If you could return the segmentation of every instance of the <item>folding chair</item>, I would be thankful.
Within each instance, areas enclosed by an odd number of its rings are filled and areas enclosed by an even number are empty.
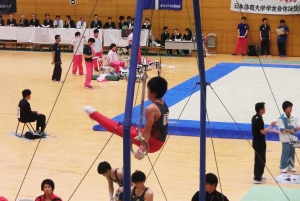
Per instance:
[[[15,135],[19,137],[22,138],[24,130],[25,124],[26,126],[29,130],[31,132],[35,132],[34,128],[33,127],[30,122],[31,121],[21,121],[20,118],[21,112],[20,107],[17,107],[16,110],[16,116],[18,120],[18,122],[16,130]],[[19,136],[18,135],[17,133],[18,129],[20,123],[23,123],[23,126],[21,135]],[[30,127],[28,125],[29,123]],[[32,122],[34,122],[33,120]]]
[[[215,49],[216,51],[216,39],[217,35],[213,33],[209,33],[207,36],[207,48],[210,49]],[[210,51],[207,53],[217,53],[215,52],[210,52]]]
[[[103,72],[103,74],[108,74],[112,72],[115,72],[115,69],[111,66],[108,65],[107,57],[106,56],[102,58],[102,64],[101,69]]]

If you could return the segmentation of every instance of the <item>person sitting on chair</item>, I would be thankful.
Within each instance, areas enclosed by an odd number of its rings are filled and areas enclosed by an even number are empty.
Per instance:
[[[32,122],[37,121],[36,124],[36,132],[40,134],[40,135],[44,135],[44,131],[46,123],[46,117],[45,115],[40,113],[37,111],[32,111],[30,105],[29,101],[31,97],[31,91],[28,89],[26,89],[22,91],[23,100],[20,100],[18,107],[19,105],[20,111],[20,121],[25,122]]]
[[[21,27],[28,27],[29,26],[29,22],[26,18],[25,15],[21,15],[21,17],[19,25]]]
[[[114,22],[112,22],[112,18],[110,17],[109,16],[107,20],[109,20],[104,24],[103,29],[116,29],[116,26]]]
[[[182,40],[185,41],[192,41],[192,33],[190,29],[188,28],[185,29],[185,34],[183,36]],[[191,52],[188,50],[183,50],[183,52],[185,55],[190,54],[191,56]]]
[[[41,189],[44,193],[44,195],[42,195],[36,198],[35,201],[62,201],[62,199],[58,196],[53,193],[54,189],[55,186],[53,181],[50,179],[45,179],[41,184]]]
[[[118,23],[118,27],[119,29],[123,29],[123,26],[125,29],[125,27],[129,28],[129,23],[128,25],[127,20],[126,22],[124,16],[120,16],[119,18],[120,22]]]
[[[113,182],[117,184],[118,184],[119,188],[116,190],[115,195],[118,196],[123,190],[123,172],[121,168],[112,168],[110,164],[108,162],[105,161],[101,162],[100,162],[97,169],[98,173],[106,178],[108,182],[109,190],[110,201],[115,201],[113,194],[114,194],[114,189]]]
[[[149,188],[145,186],[146,176],[142,171],[137,170],[133,173],[131,178],[134,185],[131,188],[131,200],[134,201],[153,201],[153,191]],[[124,200],[123,195],[123,193],[121,193],[120,192],[119,201],[123,201]]]
[[[169,27],[165,26],[164,25],[163,32],[161,35],[161,46],[164,47],[165,47],[165,41],[169,39],[170,38],[170,34],[168,32],[168,28]],[[170,55],[172,54],[172,50],[170,49],[168,50],[166,50],[166,55],[170,54]]]
[[[181,40],[181,34],[177,31],[179,30],[175,28],[171,37],[171,40],[176,41]],[[176,53],[177,51],[177,55],[179,55],[179,51],[177,48]]]
[[[122,71],[123,71],[125,67],[125,63],[124,61],[120,61],[118,58],[116,51],[116,44],[112,43],[110,46],[110,50],[107,56],[108,65],[114,68],[115,68],[116,73],[119,74],[121,70]]]

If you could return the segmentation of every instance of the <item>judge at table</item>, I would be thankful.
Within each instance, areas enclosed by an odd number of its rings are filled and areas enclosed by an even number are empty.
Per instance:
[[[47,14],[45,14],[45,18],[44,22],[42,26],[46,28],[52,28],[53,26],[53,22],[50,18],[50,16],[47,12]]]
[[[125,27],[129,28],[129,25],[125,20],[124,16],[120,16],[119,18],[120,22],[118,23],[118,27],[119,29],[123,29],[123,27]]]
[[[85,29],[86,27],[86,23],[84,17],[80,17],[80,21],[77,22],[76,28],[79,29]]]
[[[2,19],[2,15],[0,15],[0,26],[5,26],[4,20]]]
[[[17,25],[15,18],[14,20],[12,15],[10,15],[8,20],[7,21],[6,26],[18,26],[18,23]]]
[[[34,14],[33,13],[32,18],[30,21],[29,26],[32,27],[39,27],[40,25],[40,23],[38,19],[36,19],[36,15]]]
[[[146,29],[151,30],[151,26],[149,18],[147,18],[146,17],[145,22],[142,26],[142,29]]]
[[[28,27],[29,25],[29,23],[25,16],[26,15],[21,15],[21,18],[19,24],[20,27]]]
[[[182,40],[185,41],[192,41],[192,33],[190,29],[188,28],[185,29],[185,34],[183,36]],[[192,54],[191,51],[187,50],[183,50],[183,52],[185,55],[190,54],[191,55]]]
[[[116,29],[115,23],[113,21],[112,23],[112,18],[110,17],[108,17],[108,22],[105,23],[103,27],[105,29]]]
[[[60,18],[60,15],[56,15],[56,17],[53,23],[53,27],[58,28],[63,28],[63,22]]]
[[[70,15],[66,15],[66,20],[63,27],[66,28],[76,28],[74,20],[72,20]]]
[[[170,34],[168,32],[168,28],[169,27],[165,26],[164,25],[163,32],[161,35],[161,46],[164,47],[165,45],[165,41],[170,38]],[[171,49],[167,49],[166,51],[166,55],[171,54],[172,54],[172,50]]]
[[[175,28],[171,37],[171,40],[176,41],[181,41],[181,34],[177,31],[179,30]],[[177,55],[179,55],[179,51],[177,48],[176,53],[177,51]]]
[[[102,23],[99,19],[98,21],[98,14],[95,14],[94,17],[94,19],[91,23],[90,28],[95,28],[99,29],[102,28]]]

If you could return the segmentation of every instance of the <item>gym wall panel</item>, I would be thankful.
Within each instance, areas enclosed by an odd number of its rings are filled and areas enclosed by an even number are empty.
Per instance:
[[[228,35],[229,35],[227,31],[222,31],[221,34],[221,43],[227,43],[228,41]],[[204,32],[202,32],[205,34],[208,34]]]
[[[300,45],[294,45],[293,44],[292,49],[293,56],[298,57],[300,57],[300,53],[299,48],[300,50]],[[298,37],[300,37],[299,35]]]
[[[209,0],[204,0],[202,4],[202,5],[204,9],[209,8],[228,8],[229,11],[230,6],[230,2],[232,1],[228,0],[215,0],[207,1]]]

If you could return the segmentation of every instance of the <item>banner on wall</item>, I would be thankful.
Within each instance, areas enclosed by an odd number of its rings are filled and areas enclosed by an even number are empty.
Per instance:
[[[16,0],[1,0],[0,3],[0,14],[10,13],[14,13],[17,12],[16,4]]]
[[[231,6],[230,10],[240,12],[250,13],[263,14],[272,14],[283,15],[300,14],[300,0],[231,0]]]
[[[182,0],[144,0],[144,9],[150,9],[167,10],[182,10]]]

